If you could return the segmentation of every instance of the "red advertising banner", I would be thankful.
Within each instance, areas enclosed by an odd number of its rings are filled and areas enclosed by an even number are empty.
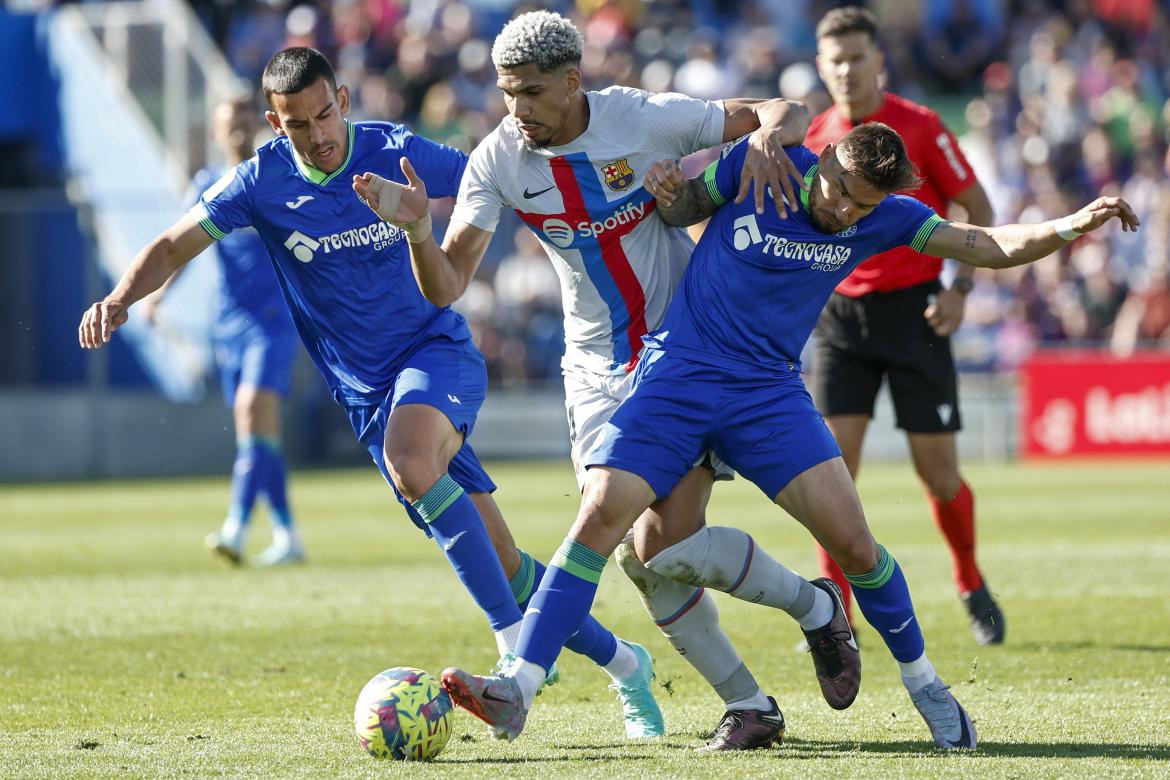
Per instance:
[[[1122,359],[1103,351],[1054,351],[1037,353],[1021,368],[1021,445],[1023,455],[1036,457],[1138,455],[1170,455],[1170,352],[1144,352]]]

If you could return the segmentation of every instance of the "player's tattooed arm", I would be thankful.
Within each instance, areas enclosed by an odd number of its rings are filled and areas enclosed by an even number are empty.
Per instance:
[[[712,200],[701,175],[692,179],[687,179],[675,161],[665,160],[651,166],[645,178],[645,187],[656,199],[656,207],[662,219],[668,224],[674,226],[685,227],[699,223],[713,214],[718,206]]]
[[[938,257],[951,257],[975,267],[1000,268],[1022,265],[1048,256],[1079,236],[1097,229],[1116,217],[1123,231],[1136,231],[1141,224],[1129,203],[1117,197],[1102,197],[1092,202],[1074,214],[1059,219],[1038,224],[1012,224],[991,228],[952,222],[945,222],[938,224],[922,248],[923,253]]]

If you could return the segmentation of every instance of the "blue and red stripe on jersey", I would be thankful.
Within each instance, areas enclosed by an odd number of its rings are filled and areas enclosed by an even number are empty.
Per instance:
[[[547,220],[564,220],[572,232],[572,241],[567,247],[552,241],[558,247],[579,250],[587,275],[609,309],[615,365],[622,365],[627,372],[635,368],[646,328],[644,291],[622,247],[621,238],[629,233],[654,210],[654,198],[642,186],[619,200],[608,201],[598,180],[597,173],[585,152],[553,157],[549,160],[555,184],[562,197],[564,209],[561,213],[532,213],[515,209],[517,213],[542,240],[549,241],[542,228]],[[643,206],[641,215],[628,211],[629,219],[603,231],[582,235],[576,226],[582,222],[603,224],[631,204]]]

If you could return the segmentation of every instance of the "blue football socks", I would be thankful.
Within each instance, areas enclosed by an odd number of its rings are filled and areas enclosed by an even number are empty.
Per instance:
[[[899,565],[880,544],[878,548],[879,555],[877,565],[869,572],[858,575],[846,575],[853,588],[854,598],[867,621],[879,632],[893,656],[898,662],[907,663],[918,659],[924,655],[924,641],[920,626],[916,618],[907,584]]]
[[[562,647],[581,626],[591,609],[606,558],[594,550],[567,538],[554,556],[542,579],[537,592],[532,596],[520,634],[516,655],[547,670],[551,668]]]
[[[433,537],[474,600],[487,616],[492,629],[498,631],[519,621],[522,617],[498,558],[476,507],[464,490],[448,475],[444,475],[421,497],[410,504],[428,525]]]
[[[236,521],[240,530],[248,524],[256,498],[261,488],[261,476],[263,472],[263,446],[257,437],[247,437],[237,440],[236,455],[232,472],[231,495],[228,516]]]
[[[592,615],[587,615],[578,630],[566,641],[565,646],[569,650],[588,657],[600,666],[604,666],[612,660],[617,650],[617,640],[614,634],[597,621]],[[526,610],[536,587],[545,575],[546,568],[542,563],[520,549],[521,566],[510,582],[514,596],[522,613]]]
[[[266,496],[271,510],[270,514],[273,525],[287,529],[293,524],[287,498],[287,465],[278,439],[255,438],[255,469],[259,490]]]

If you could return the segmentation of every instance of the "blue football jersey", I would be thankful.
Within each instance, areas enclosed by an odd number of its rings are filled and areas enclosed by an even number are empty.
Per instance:
[[[217,314],[212,334],[218,339],[230,339],[254,327],[266,330],[277,329],[290,332],[293,326],[279,286],[270,264],[267,251],[255,229],[235,230],[216,245],[220,274],[216,308]],[[203,193],[226,173],[222,166],[212,166],[200,170],[193,178],[186,197],[187,206],[192,206],[199,201]]]
[[[756,214],[752,197],[735,204],[747,142],[743,139],[728,146],[703,175],[709,196],[720,205],[699,242],[661,329],[647,338],[649,344],[688,352],[693,357],[725,366],[748,365],[776,370],[796,361],[833,289],[855,266],[872,255],[904,244],[920,251],[941,220],[931,208],[906,196],[889,196],[859,222],[838,233],[822,233],[812,223],[808,209],[808,193],[802,192],[800,208],[782,220],[769,201],[763,214]],[[785,149],[808,183],[815,186],[818,157],[802,145]]]
[[[325,377],[336,402],[348,404],[378,403],[394,380],[400,363],[420,341],[442,335],[458,341],[471,337],[464,319],[448,307],[438,308],[424,298],[414,278],[405,236],[397,227],[378,218],[352,191],[351,175],[369,171],[405,184],[399,160],[406,155],[433,197],[455,196],[468,157],[462,152],[415,135],[399,124],[376,122],[348,123],[348,156],[339,169],[329,175],[301,164],[287,138],[281,136],[259,148],[256,156],[232,169],[204,194],[198,207],[202,225],[212,237],[221,240],[234,230],[254,226],[266,248],[293,319],[308,352]]]

